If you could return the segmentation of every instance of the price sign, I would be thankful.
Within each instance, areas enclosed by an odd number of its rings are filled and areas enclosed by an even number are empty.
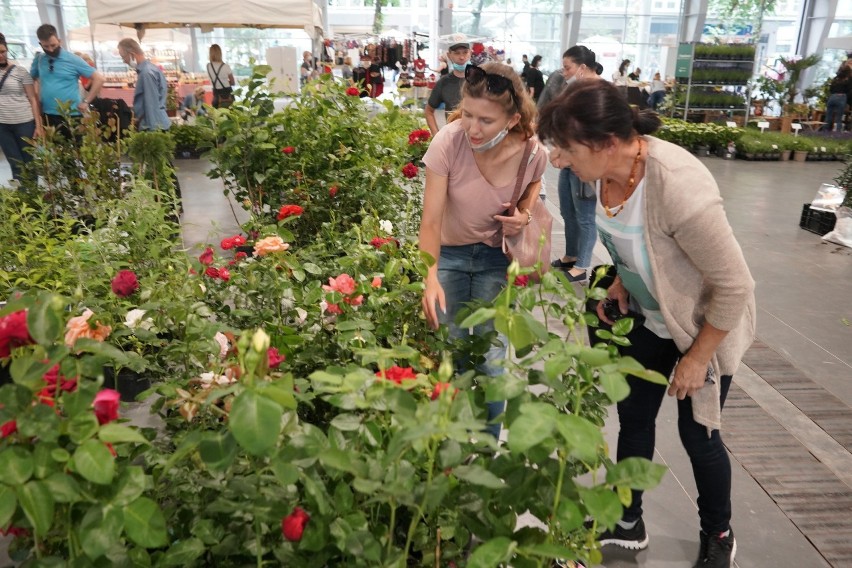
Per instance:
[[[802,128],[802,125],[799,123],[793,123],[792,125],[791,123],[791,128],[795,131],[793,135],[797,136],[799,132]]]
[[[757,125],[759,129],[760,127],[761,131],[764,131],[770,127],[770,123],[767,121],[759,121]]]
[[[738,126],[736,122],[732,121],[726,121],[726,126],[730,128],[737,128]]]

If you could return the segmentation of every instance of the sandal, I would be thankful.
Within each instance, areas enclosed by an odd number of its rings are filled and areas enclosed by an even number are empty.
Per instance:
[[[575,261],[564,262],[561,257],[552,261],[550,264],[551,267],[563,270],[567,270],[571,268],[575,265]]]

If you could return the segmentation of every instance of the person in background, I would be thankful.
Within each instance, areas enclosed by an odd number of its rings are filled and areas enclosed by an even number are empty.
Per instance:
[[[502,235],[516,235],[524,230],[530,219],[528,212],[539,191],[540,181],[546,166],[546,157],[532,138],[536,109],[516,72],[507,65],[495,62],[466,68],[459,109],[448,117],[449,122],[433,139],[423,159],[426,169],[424,205],[419,236],[420,249],[435,259],[426,276],[422,305],[427,322],[434,329],[447,324],[451,337],[464,337],[472,333],[480,336],[493,331],[493,322],[487,322],[470,330],[457,327],[454,322],[456,315],[466,303],[477,300],[490,301],[506,286],[509,261],[502,251]],[[503,373],[498,361],[506,356],[506,338],[500,338],[501,345],[491,347],[478,371],[488,376],[497,376]],[[504,401],[488,402],[488,432],[499,438],[500,424],[494,420],[503,413]],[[527,162],[522,182],[523,192],[512,217],[502,214],[509,208],[524,157]]]
[[[360,89],[359,94],[361,98],[369,97],[369,84],[368,69],[370,65],[370,57],[366,54],[362,53],[360,57],[360,65],[352,70],[352,84],[356,86]]]
[[[728,568],[733,565],[737,545],[731,526],[731,464],[720,434],[721,412],[734,372],[754,338],[756,310],[753,279],[727,219],[719,189],[710,171],[693,155],[679,146],[648,136],[662,124],[655,112],[631,107],[615,86],[604,81],[592,81],[567,91],[552,101],[540,112],[538,136],[559,150],[559,164],[571,167],[581,180],[594,184],[598,194],[597,229],[613,261],[605,301],[593,302],[599,319],[606,326],[614,325],[605,308],[627,315],[629,307],[646,317],[627,334],[628,345],[613,345],[621,355],[635,358],[641,365],[671,379],[671,385],[662,385],[628,375],[629,395],[617,404],[619,423],[617,461],[638,457],[654,459],[655,420],[666,393],[677,398],[679,435],[691,462],[698,493],[699,547],[695,568]],[[635,489],[619,523],[599,536],[600,545],[615,545],[634,550],[646,549],[649,540],[642,517],[642,492]],[[590,327],[591,344],[600,342]]]
[[[340,68],[342,77],[345,85],[354,86],[353,80],[353,75],[352,62],[351,57],[347,56],[343,58],[343,62]]]
[[[551,261],[551,266],[564,271],[570,282],[584,282],[588,277],[594,247],[597,237],[595,219],[595,209],[596,201],[594,192],[588,185],[583,183],[570,167],[561,167],[559,175],[557,189],[559,200],[560,213],[565,227],[565,255]],[[555,94],[555,82],[547,97],[542,96],[539,102],[539,111],[551,100],[566,90],[575,88],[580,81],[599,80],[595,53],[583,45],[570,47],[563,55],[562,83]],[[555,166],[559,161],[559,149],[553,149],[550,155],[551,164]]]
[[[612,74],[612,83],[619,87],[627,87],[628,83],[628,76],[627,69],[629,68],[631,61],[628,59],[624,59],[619,66],[618,70]]]
[[[206,68],[207,73],[211,81],[213,92],[212,106],[215,108],[224,108],[230,105],[233,100],[233,88],[235,81],[232,70],[228,64],[223,62],[223,57],[221,47],[217,44],[212,44],[209,49],[209,61]]]
[[[28,150],[29,140],[41,137],[43,133],[39,105],[32,78],[25,68],[8,60],[8,47],[4,37],[0,41],[0,147],[10,165],[13,180],[20,180],[22,166],[31,161],[32,157]]]
[[[424,113],[427,124],[433,136],[439,131],[435,112],[442,104],[447,113],[453,111],[458,105],[461,100],[461,93],[465,75],[465,70],[470,62],[470,44],[465,41],[460,41],[450,45],[447,56],[451,65],[452,71],[439,79],[432,89]]]
[[[545,85],[543,75],[539,68],[540,63],[542,59],[542,55],[535,55],[527,69],[526,84],[534,101],[538,101],[544,89]]]
[[[529,62],[527,54],[522,54],[522,69],[520,73],[520,77],[525,84],[527,84],[527,74],[530,67],[530,62]]]
[[[36,82],[39,95],[44,126],[54,126],[62,135],[72,138],[72,126],[60,110],[60,104],[71,105],[68,112],[71,121],[88,111],[92,102],[97,96],[104,82],[104,76],[77,56],[61,47],[56,28],[49,24],[43,24],[37,29],[36,34],[44,53],[37,55],[29,73]],[[87,95],[82,97],[79,81],[81,77],[90,79]]]
[[[187,94],[181,103],[179,109],[181,118],[186,121],[191,117],[202,116],[206,114],[204,107],[205,90],[203,86],[199,86],[191,93]]]
[[[133,108],[138,130],[142,131],[167,130],[172,126],[166,111],[166,101],[168,90],[168,84],[164,74],[159,68],[148,60],[138,42],[131,38],[124,38],[118,42],[118,53],[126,64],[136,71],[137,77],[134,93]]]
[[[384,88],[384,78],[382,70],[382,60],[378,57],[374,57],[371,64],[368,69],[368,79],[370,87],[370,98],[377,98],[383,94]]]
[[[312,53],[309,51],[303,51],[303,60],[300,66],[300,83],[303,87],[310,79],[314,69]]]
[[[632,73],[628,74],[628,79],[631,81],[638,82],[640,81],[641,69],[637,66]]]
[[[648,101],[649,106],[654,110],[662,103],[666,95],[666,86],[659,72],[654,73],[653,79],[649,85],[649,91],[650,93]]]
[[[84,92],[80,95],[85,98],[89,93],[89,88],[91,84],[91,78],[81,77],[80,80],[80,84]],[[91,56],[84,52],[74,52],[74,54],[84,60],[87,64],[96,69],[96,65],[94,61]]]
[[[829,96],[826,103],[826,116],[825,120],[826,124],[822,126],[823,130],[843,132],[843,123],[846,107],[852,95],[852,69],[849,65],[843,64],[838,70],[836,75],[829,85]]]

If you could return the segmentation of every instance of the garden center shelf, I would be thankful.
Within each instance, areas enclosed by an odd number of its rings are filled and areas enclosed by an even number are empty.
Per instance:
[[[679,45],[675,75],[674,104],[672,108],[672,116],[679,116],[685,119],[690,113],[712,111],[723,111],[727,113],[744,113],[743,123],[747,123],[750,105],[750,95],[747,83],[753,71],[754,61],[754,45],[738,44],[716,45],[683,43]]]

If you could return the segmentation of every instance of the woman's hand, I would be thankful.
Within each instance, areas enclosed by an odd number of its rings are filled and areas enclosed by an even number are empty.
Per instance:
[[[708,367],[709,363],[700,361],[686,353],[679,361],[674,371],[671,384],[667,392],[671,396],[676,396],[679,400],[683,400],[687,396],[691,397],[697,391],[705,386]]]
[[[440,324],[438,317],[437,309],[441,309],[441,312],[446,313],[446,303],[444,291],[436,276],[429,276],[426,280],[424,293],[422,300],[422,308],[428,324],[432,329],[437,330]]]
[[[526,212],[516,208],[512,216],[496,215],[493,218],[497,221],[502,223],[503,234],[506,236],[514,236],[520,234],[528,223],[530,218]],[[503,207],[507,209],[512,205],[510,201],[502,204]]]
[[[41,124],[37,124],[35,127],[33,135],[33,139],[39,139],[43,137],[44,135],[44,130]]]
[[[628,298],[628,294],[621,281],[617,276],[607,291],[607,299],[599,302],[596,309],[599,319],[612,326],[615,323],[605,316],[604,309],[604,302],[611,300],[617,301],[620,313],[627,314],[629,306]]]

